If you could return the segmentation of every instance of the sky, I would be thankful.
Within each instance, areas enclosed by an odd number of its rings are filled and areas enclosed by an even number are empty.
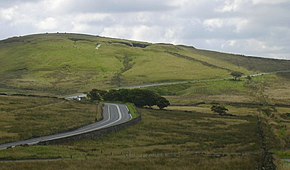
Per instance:
[[[151,42],[155,43],[158,42],[189,45],[197,48],[239,54],[271,58],[290,59],[290,0],[104,0],[0,0],[0,39],[4,39],[15,36],[39,33],[69,32],[90,34],[116,38],[120,38]]]

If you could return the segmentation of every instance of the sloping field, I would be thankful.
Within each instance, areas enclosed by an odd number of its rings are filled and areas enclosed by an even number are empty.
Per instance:
[[[96,88],[105,89],[113,87],[143,84],[157,82],[187,80],[205,79],[220,78],[227,77],[231,71],[240,71],[246,74],[262,71],[272,71],[290,68],[290,61],[264,59],[240,56],[207,51],[199,50],[192,47],[180,46],[176,46],[168,44],[154,44],[86,35],[74,34],[40,34],[21,37],[16,37],[0,41],[0,91],[17,90],[24,90],[34,92],[43,92],[55,94],[66,94],[88,90],[92,88]],[[262,67],[263,64],[271,65],[271,67]]]

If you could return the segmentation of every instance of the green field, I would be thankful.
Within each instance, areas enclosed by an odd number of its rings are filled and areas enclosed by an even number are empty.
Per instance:
[[[77,34],[41,34],[20,37],[16,37],[0,41],[0,92],[27,92],[31,93],[56,95],[69,94],[77,92],[87,91],[93,88],[106,89],[119,86],[125,86],[168,81],[191,80],[222,78],[228,77],[231,71],[240,71],[247,75],[255,72],[285,70],[290,68],[290,61],[280,60],[264,59],[219,53],[200,50],[190,47],[161,44],[154,44],[107,38]],[[102,45],[97,49],[95,47],[99,45]],[[271,65],[271,67],[265,67],[265,65]]]
[[[263,92],[258,92],[263,94],[268,98],[268,103],[275,104],[289,104],[290,96],[290,79],[285,78],[275,74],[271,74],[252,78],[252,80],[242,79],[239,81],[227,80],[223,80],[204,82],[187,83],[183,84],[161,86],[155,87],[149,87],[147,88],[167,97],[172,104],[183,105],[192,105],[203,102],[210,103],[218,102],[219,103],[227,103],[231,102],[244,103],[260,103],[256,95],[252,94],[257,90],[252,85],[260,86],[263,88]],[[290,75],[290,73],[288,73],[284,75]]]

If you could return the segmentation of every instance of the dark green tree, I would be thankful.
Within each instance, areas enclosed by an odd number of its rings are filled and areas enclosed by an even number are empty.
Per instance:
[[[226,106],[218,105],[214,105],[211,107],[211,111],[212,111],[219,114],[220,115],[226,115],[228,110],[228,109],[224,107]]]
[[[156,105],[156,102],[159,96],[159,95],[153,92],[153,91],[141,89],[132,89],[134,90],[130,90],[129,93],[128,97],[129,97],[128,101],[133,103],[138,107],[142,107],[146,106],[153,107],[151,106]]]
[[[103,96],[108,92],[105,91],[96,89],[92,89],[88,94],[89,95],[87,95],[89,99],[94,101],[95,100],[103,100]]]
[[[157,100],[156,105],[160,108],[158,109],[163,109],[168,106],[170,105],[170,103],[167,99],[163,97],[159,97]]]
[[[243,73],[236,71],[232,72],[231,73],[231,77],[232,75],[235,81],[240,80],[240,79],[243,75]]]
[[[111,90],[106,93],[102,96],[104,100],[110,101],[114,101],[129,102],[133,103],[138,107],[142,107],[147,106],[151,107],[158,104],[156,103],[159,102],[159,106],[162,108],[163,108],[169,105],[169,103],[164,97],[164,99],[158,94],[150,90],[144,89],[120,89],[118,90]]]

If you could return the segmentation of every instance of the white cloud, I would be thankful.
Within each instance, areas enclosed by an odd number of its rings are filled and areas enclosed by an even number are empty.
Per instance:
[[[237,53],[270,57],[290,58],[290,48],[289,44],[290,40],[290,0],[194,0],[162,0],[158,1],[152,0],[124,0],[120,1],[116,0],[45,0],[4,0],[0,2],[0,37],[1,39],[16,35],[28,34],[38,32],[75,32],[104,35],[104,36],[155,42],[163,42],[192,45],[198,48],[208,49],[233,53]]]
[[[224,0],[224,5],[220,8],[217,9],[217,11],[224,12],[234,12],[240,9],[242,5],[245,1],[246,0],[226,0],[225,2]]]
[[[206,28],[207,29],[210,31],[214,31],[215,29],[223,27],[224,23],[225,22],[221,19],[217,18],[213,19],[208,19],[203,22],[203,24]]]
[[[16,12],[18,8],[17,6],[15,6],[5,9],[1,9],[0,12],[0,20],[3,21],[10,21],[14,19],[16,15]]]
[[[263,4],[271,4],[269,5],[273,4],[271,5],[275,4],[279,4],[287,2],[289,2],[289,0],[252,0],[252,1],[254,5]]]
[[[47,18],[42,21],[38,24],[37,23],[37,27],[39,30],[48,31],[54,30],[58,28],[58,24],[55,18],[50,17],[48,18]]]

